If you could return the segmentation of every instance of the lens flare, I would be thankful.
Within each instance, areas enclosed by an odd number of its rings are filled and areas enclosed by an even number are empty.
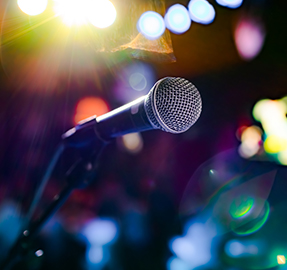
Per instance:
[[[32,16],[38,15],[44,12],[48,4],[48,0],[18,0],[17,2],[20,9],[25,13]]]
[[[166,25],[167,28],[171,31],[177,34],[180,34],[185,32],[189,29],[191,24],[191,20],[188,11],[184,6],[179,4],[175,4],[169,8],[164,18]]]
[[[196,22],[199,23],[204,24],[208,24],[212,22],[214,20],[215,16],[215,11],[213,7],[208,1],[204,0],[191,0],[189,4],[188,3],[188,7],[191,19]]]
[[[161,15],[156,12],[152,11],[148,11],[144,13],[143,13],[140,18],[137,25],[138,31],[144,35],[147,39],[151,39],[151,40],[159,38],[164,32],[165,30],[165,25],[164,20]]]

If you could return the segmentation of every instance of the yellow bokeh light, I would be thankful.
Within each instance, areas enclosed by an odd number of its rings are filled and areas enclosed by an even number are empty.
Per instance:
[[[99,28],[105,28],[113,24],[115,20],[117,15],[116,10],[114,6],[110,1],[106,0],[92,0],[90,8],[88,14],[88,19],[92,25],[93,25]]]
[[[287,165],[287,150],[285,151],[283,151],[278,154],[278,161],[283,165]]]
[[[287,150],[287,139],[283,137],[275,136],[277,135],[271,135],[269,136],[268,136],[264,143],[264,148],[267,153],[273,154],[278,153],[278,152]]]
[[[48,3],[48,0],[18,0],[17,2],[20,9],[25,13],[32,16],[38,15],[44,12],[47,7]]]

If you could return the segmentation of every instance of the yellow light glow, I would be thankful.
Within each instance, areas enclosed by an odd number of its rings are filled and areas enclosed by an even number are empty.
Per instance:
[[[48,0],[18,0],[17,2],[20,9],[25,13],[32,16],[38,15],[45,11],[46,8],[48,3]]]
[[[286,262],[285,256],[281,255],[279,255],[278,254],[277,259],[278,264],[285,264]]]
[[[287,165],[287,150],[285,151],[281,151],[283,152],[278,153],[278,161],[283,165]]]
[[[271,135],[269,136],[268,136],[264,143],[264,148],[267,153],[273,154],[278,153],[278,152],[287,150],[287,139],[283,137],[275,136],[277,135]]]
[[[138,133],[130,133],[132,134],[127,134],[122,137],[123,143],[124,146],[127,151],[131,153],[135,154],[141,151],[143,147],[143,141],[141,135]]]
[[[110,1],[106,0],[92,0],[90,8],[87,15],[89,20],[91,24],[99,28],[105,28],[113,24],[115,20],[117,15],[116,10],[114,6]]]
[[[87,23],[87,13],[89,9],[89,6],[91,1],[89,0],[54,0],[55,3],[54,8],[55,13],[60,16],[65,24],[69,26],[76,25],[78,26]]]

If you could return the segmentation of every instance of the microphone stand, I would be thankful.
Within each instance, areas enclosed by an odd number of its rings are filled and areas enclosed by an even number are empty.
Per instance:
[[[96,177],[97,165],[97,161],[103,149],[108,142],[104,140],[98,135],[96,117],[88,119],[88,121],[83,122],[75,128],[65,133],[62,137],[65,147],[69,147],[76,148],[80,154],[78,159],[66,173],[66,185],[54,198],[52,202],[39,218],[35,222],[30,221],[26,228],[21,233],[10,250],[6,258],[0,266],[0,270],[9,269],[19,261],[26,255],[28,254],[29,249],[29,245],[34,236],[38,233],[45,224],[52,216],[63,204],[74,189],[83,188],[87,187]]]

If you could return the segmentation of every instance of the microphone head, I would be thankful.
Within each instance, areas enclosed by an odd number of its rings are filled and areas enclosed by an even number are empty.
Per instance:
[[[185,79],[172,77],[167,77],[158,81],[153,87],[146,97],[145,102],[145,111],[150,122],[155,129],[160,129],[167,132],[178,134],[186,131],[196,122],[200,115],[202,107],[202,101],[198,90],[192,83]]]

